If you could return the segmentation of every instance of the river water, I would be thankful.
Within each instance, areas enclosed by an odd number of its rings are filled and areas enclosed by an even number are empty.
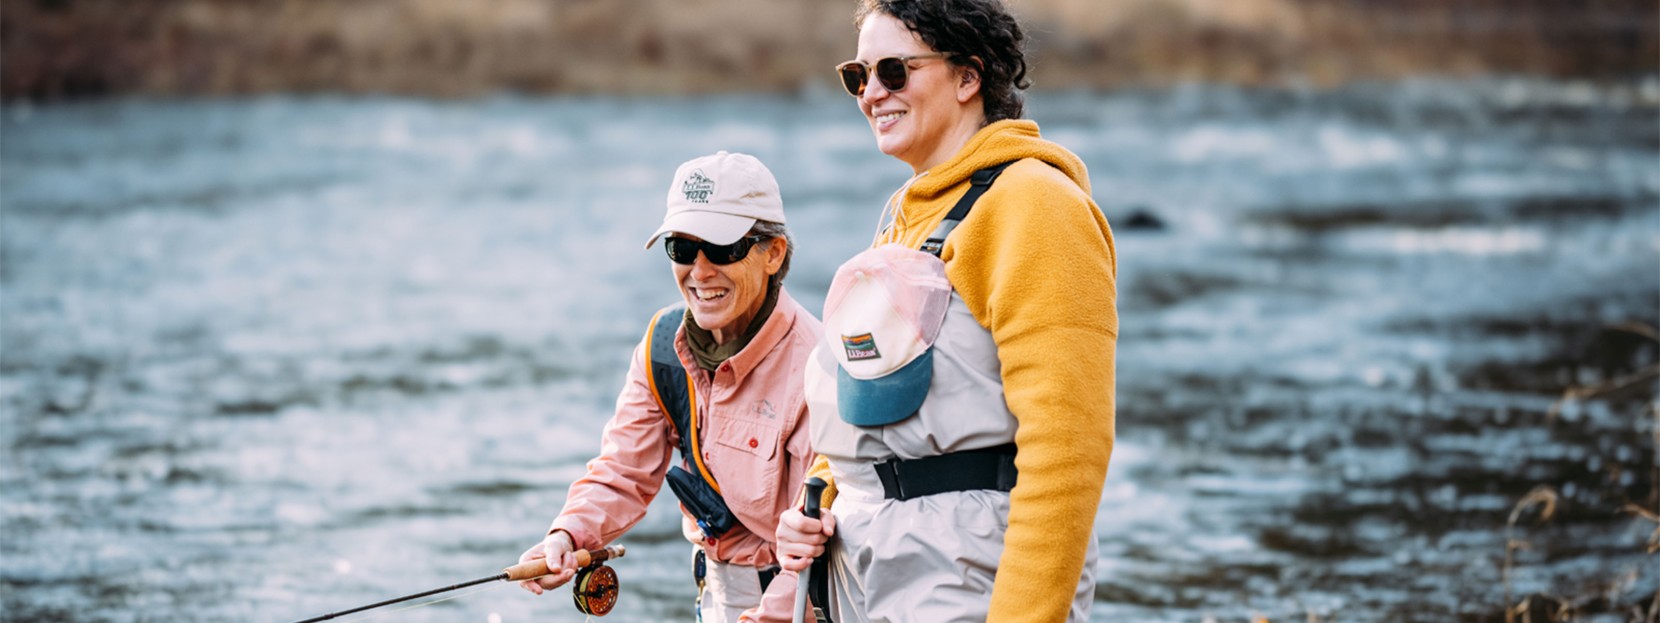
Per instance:
[[[125,100],[0,110],[0,618],[9,621],[289,621],[494,573],[537,539],[597,445],[633,345],[652,310],[676,297],[665,257],[640,245],[660,218],[667,181],[678,162],[719,148],[757,154],[777,172],[799,244],[789,288],[816,312],[835,266],[868,243],[886,195],[906,179],[906,167],[878,153],[851,102],[825,93],[697,99],[534,99],[505,96],[471,101],[286,97],[204,101]],[[1239,91],[1211,86],[1113,94],[1037,93],[1029,110],[1048,136],[1082,155],[1120,250],[1119,440],[1100,511],[1096,621],[1500,621],[1504,602],[1535,594],[1534,613],[1569,605],[1586,621],[1627,621],[1660,591],[1660,566],[1645,548],[1655,526],[1631,508],[1656,510],[1656,380],[1651,376],[1610,395],[1558,404],[1565,390],[1631,377],[1660,358],[1641,328],[1660,326],[1660,80],[1609,86],[1511,80],[1363,85],[1335,91]],[[622,543],[623,596],[608,621],[688,620],[693,589],[670,495]],[[580,621],[564,589],[539,599],[500,582],[482,593],[379,617],[397,621]],[[1550,520],[1539,504],[1511,513],[1539,485],[1558,496]]]

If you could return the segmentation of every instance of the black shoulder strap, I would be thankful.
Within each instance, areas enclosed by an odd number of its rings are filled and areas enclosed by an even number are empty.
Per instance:
[[[937,256],[941,254],[945,240],[967,215],[974,204],[989,188],[1002,171],[1019,160],[1015,160],[977,170],[971,177],[971,187],[958,201],[931,236],[923,244],[920,250]]]
[[[680,449],[683,459],[696,456],[692,446],[696,436],[692,421],[694,395],[691,388],[690,379],[675,350],[675,337],[685,317],[685,305],[675,304],[660,310],[653,318],[648,333],[649,344],[646,353],[650,376],[650,388],[661,409],[669,419],[680,441]]]
[[[687,513],[691,515],[707,539],[717,539],[729,532],[739,521],[725,502],[718,484],[704,462],[700,451],[698,411],[691,376],[683,366],[675,348],[675,338],[686,317],[685,305],[676,304],[659,311],[652,321],[647,336],[645,353],[649,376],[648,384],[653,397],[672,426],[678,439],[678,447],[684,467],[671,465],[665,475],[665,480]]]

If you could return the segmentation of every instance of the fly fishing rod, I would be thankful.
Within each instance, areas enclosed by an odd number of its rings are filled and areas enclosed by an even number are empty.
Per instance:
[[[584,614],[603,616],[611,611],[616,602],[620,585],[614,570],[604,565],[604,561],[624,557],[625,547],[618,545],[595,551],[579,550],[574,553],[578,569],[572,583],[572,595],[577,609]],[[536,559],[505,568],[502,573],[319,616],[295,623],[314,623],[372,609],[468,587],[498,581],[520,581],[533,579],[550,574],[545,559]]]

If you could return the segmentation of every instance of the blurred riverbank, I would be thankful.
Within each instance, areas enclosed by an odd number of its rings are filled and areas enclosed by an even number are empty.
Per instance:
[[[535,94],[685,95],[737,91],[790,92],[834,88],[828,68],[852,55],[856,33],[850,18],[853,3],[816,0],[637,0],[626,2],[515,0],[357,0],[184,0],[168,1],[0,0],[0,97],[41,101],[112,95],[236,95],[276,92],[333,92],[462,97],[505,91]],[[1011,0],[1029,31],[1036,87],[1048,89],[1105,89],[1206,81],[1251,86],[1311,85],[1322,86],[1419,76],[1529,75],[1611,82],[1660,72],[1660,8],[1651,0],[1608,0],[1586,3],[1545,0],[1401,0],[1384,3],[1356,0]]]

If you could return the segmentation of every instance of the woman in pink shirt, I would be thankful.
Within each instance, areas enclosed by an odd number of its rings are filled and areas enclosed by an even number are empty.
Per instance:
[[[669,189],[665,220],[646,243],[647,249],[662,237],[684,302],[660,311],[634,354],[614,415],[604,428],[600,455],[588,463],[586,474],[572,484],[564,507],[540,543],[525,551],[520,560],[548,559],[552,574],[521,584],[536,595],[570,581],[575,571],[574,550],[601,548],[638,524],[667,478],[681,504],[684,532],[705,562],[697,613],[701,622],[789,620],[797,581],[793,572],[779,573],[773,539],[780,513],[793,505],[811,458],[802,387],[805,360],[822,333],[819,321],[792,299],[782,286],[793,252],[776,180],[755,157],[724,151],[681,164]]]

